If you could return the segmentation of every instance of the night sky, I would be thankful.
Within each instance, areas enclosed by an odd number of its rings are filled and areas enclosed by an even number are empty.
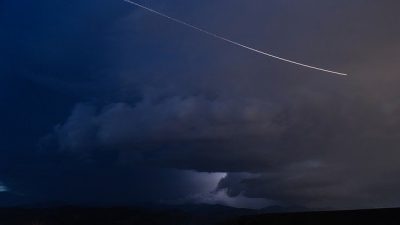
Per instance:
[[[104,205],[206,203],[256,208],[279,204],[317,209],[371,208],[400,206],[400,28],[399,0],[338,0],[332,1],[310,0],[204,0],[198,1],[176,0],[137,0],[142,4],[247,45],[305,63],[348,73],[345,78],[280,62],[231,45],[155,15],[120,0],[40,0],[0,0],[0,206],[9,206],[55,202],[79,205]]]

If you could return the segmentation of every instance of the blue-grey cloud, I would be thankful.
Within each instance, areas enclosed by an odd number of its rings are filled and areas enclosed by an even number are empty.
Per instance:
[[[197,185],[186,185],[194,175],[180,170],[229,173],[219,184],[217,189],[231,196],[243,196],[277,202],[314,207],[367,207],[398,205],[396,191],[400,185],[396,178],[399,170],[397,147],[399,117],[397,65],[399,32],[396,26],[398,2],[392,1],[337,1],[329,3],[313,0],[295,2],[283,1],[257,1],[250,3],[239,1],[209,1],[198,3],[177,0],[172,3],[149,2],[153,7],[261,49],[269,49],[288,57],[322,65],[336,65],[353,75],[344,79],[328,76],[280,64],[227,45],[126,6],[123,2],[57,1],[27,2],[5,1],[1,3],[0,24],[7,34],[1,36],[0,87],[2,111],[1,150],[0,179],[12,192],[20,193],[32,201],[39,201],[71,199],[76,202],[120,202],[128,196],[128,202],[180,199],[197,194],[190,191]]]

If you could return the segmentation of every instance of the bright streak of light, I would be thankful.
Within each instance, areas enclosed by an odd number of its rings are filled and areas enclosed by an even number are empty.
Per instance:
[[[186,22],[167,15],[152,9],[140,4],[130,0],[122,0],[124,1],[131,4],[163,17],[175,22],[193,29],[205,34],[221,40],[229,43],[249,50],[278,60],[288,63],[294,64],[303,67],[328,73],[338,75],[344,76],[348,75],[348,74],[335,71],[313,66],[295,61],[284,58],[273,54],[256,49],[248,46],[229,39],[219,35],[203,29]]]

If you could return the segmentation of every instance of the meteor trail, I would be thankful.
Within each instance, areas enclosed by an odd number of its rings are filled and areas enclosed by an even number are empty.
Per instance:
[[[338,75],[339,75],[345,76],[349,74],[337,72],[332,70],[325,69],[314,66],[309,65],[298,62],[284,58],[253,48],[240,43],[234,41],[219,35],[208,31],[178,19],[169,16],[140,4],[130,0],[122,0],[124,1],[131,4],[163,17],[180,24],[191,28],[200,32],[221,40],[225,41],[234,45],[241,47],[266,56],[274,58],[281,61],[312,69]]]

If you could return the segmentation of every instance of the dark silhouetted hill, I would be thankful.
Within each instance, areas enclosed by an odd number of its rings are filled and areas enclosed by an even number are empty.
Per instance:
[[[57,207],[47,208],[43,207],[35,208],[0,208],[0,225],[259,225],[263,224],[270,225],[362,225],[396,225],[400,224],[400,209],[387,209],[365,210],[344,211],[308,212],[286,213],[279,212],[295,208],[271,207],[259,210],[244,209],[240,209],[219,205],[186,204],[188,205],[178,205],[172,206],[166,205],[146,207],[114,207],[110,208],[102,207],[93,208],[85,207]]]
[[[219,224],[222,225],[400,225],[400,209],[372,209],[370,210],[359,210],[337,211],[313,212],[285,213],[274,213],[258,215],[249,215],[227,220]]]
[[[35,224],[40,225],[194,225],[217,224],[223,221],[245,215],[257,214],[257,210],[235,208],[219,205],[193,204],[171,206],[167,205],[140,207],[111,207],[113,208],[99,207],[94,208],[86,207],[44,207],[45,204],[39,204],[39,207],[26,206],[17,208],[0,208],[0,225],[31,225]]]

